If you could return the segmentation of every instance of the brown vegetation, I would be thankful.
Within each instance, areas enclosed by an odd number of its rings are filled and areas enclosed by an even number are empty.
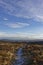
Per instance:
[[[7,42],[0,42],[0,65],[12,65],[10,64],[14,65],[11,63],[14,58],[14,63],[18,57],[17,57],[16,53],[20,47],[21,48],[23,49],[23,53],[22,57],[24,57],[30,60],[31,61],[32,59],[32,64],[29,65],[43,65],[43,45],[35,44],[29,44],[21,42],[22,43],[17,43],[13,42],[15,43]],[[30,64],[25,64],[25,63],[24,61],[24,65],[28,65]]]

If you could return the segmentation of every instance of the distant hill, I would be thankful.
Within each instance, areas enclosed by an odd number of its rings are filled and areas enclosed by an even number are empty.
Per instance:
[[[43,44],[43,40],[17,40],[5,39],[0,39],[0,42],[14,42],[12,43],[17,42],[15,43],[21,42],[29,44]]]

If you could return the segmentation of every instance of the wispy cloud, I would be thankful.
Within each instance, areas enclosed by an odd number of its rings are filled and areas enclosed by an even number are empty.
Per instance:
[[[5,21],[9,20],[7,18],[3,18],[4,22]]]
[[[43,22],[43,16],[40,15],[36,15],[35,21],[36,20],[39,22]]]
[[[29,23],[23,23],[17,22],[19,23],[6,23],[5,25],[12,28],[21,28],[26,27],[30,25]]]
[[[32,18],[35,20],[42,21],[43,21],[43,0],[9,0],[11,1],[7,0],[0,0],[0,6],[4,8],[4,10],[5,10],[11,15],[13,15],[18,17],[29,18],[27,19]]]
[[[21,39],[25,40],[23,39],[28,40],[32,40],[39,39],[43,39],[43,34],[31,34],[33,33],[29,34],[31,33],[25,33],[25,35],[22,31],[22,33],[14,33],[16,34],[12,33],[13,34],[9,33],[11,34],[4,32],[0,32],[0,38],[4,38],[2,37],[7,38],[20,39]]]

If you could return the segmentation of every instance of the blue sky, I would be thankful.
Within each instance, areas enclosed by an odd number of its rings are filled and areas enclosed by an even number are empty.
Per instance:
[[[0,0],[0,38],[4,38],[2,37],[7,38],[12,38],[25,39],[43,39],[43,0]]]

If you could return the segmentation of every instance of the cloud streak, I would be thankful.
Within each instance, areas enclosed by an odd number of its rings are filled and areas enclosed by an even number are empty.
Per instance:
[[[39,39],[43,39],[43,34],[35,34],[25,33],[21,32],[23,33],[14,33],[16,34],[12,33],[14,34],[9,33],[11,34],[4,32],[0,32],[0,38],[4,38],[2,37],[7,38],[19,39],[20,41],[20,39],[25,40],[32,40]]]
[[[26,27],[30,25],[29,23],[23,23],[17,22],[19,23],[9,23],[3,24],[11,28],[21,28]]]
[[[3,18],[4,21],[8,21],[8,19],[7,18]]]
[[[35,20],[39,21],[43,21],[43,0],[6,0],[8,1],[4,0],[0,0],[0,5],[3,9],[4,7],[4,11],[5,10],[11,15],[17,16],[18,17],[27,18],[30,19],[28,18],[33,18]]]

